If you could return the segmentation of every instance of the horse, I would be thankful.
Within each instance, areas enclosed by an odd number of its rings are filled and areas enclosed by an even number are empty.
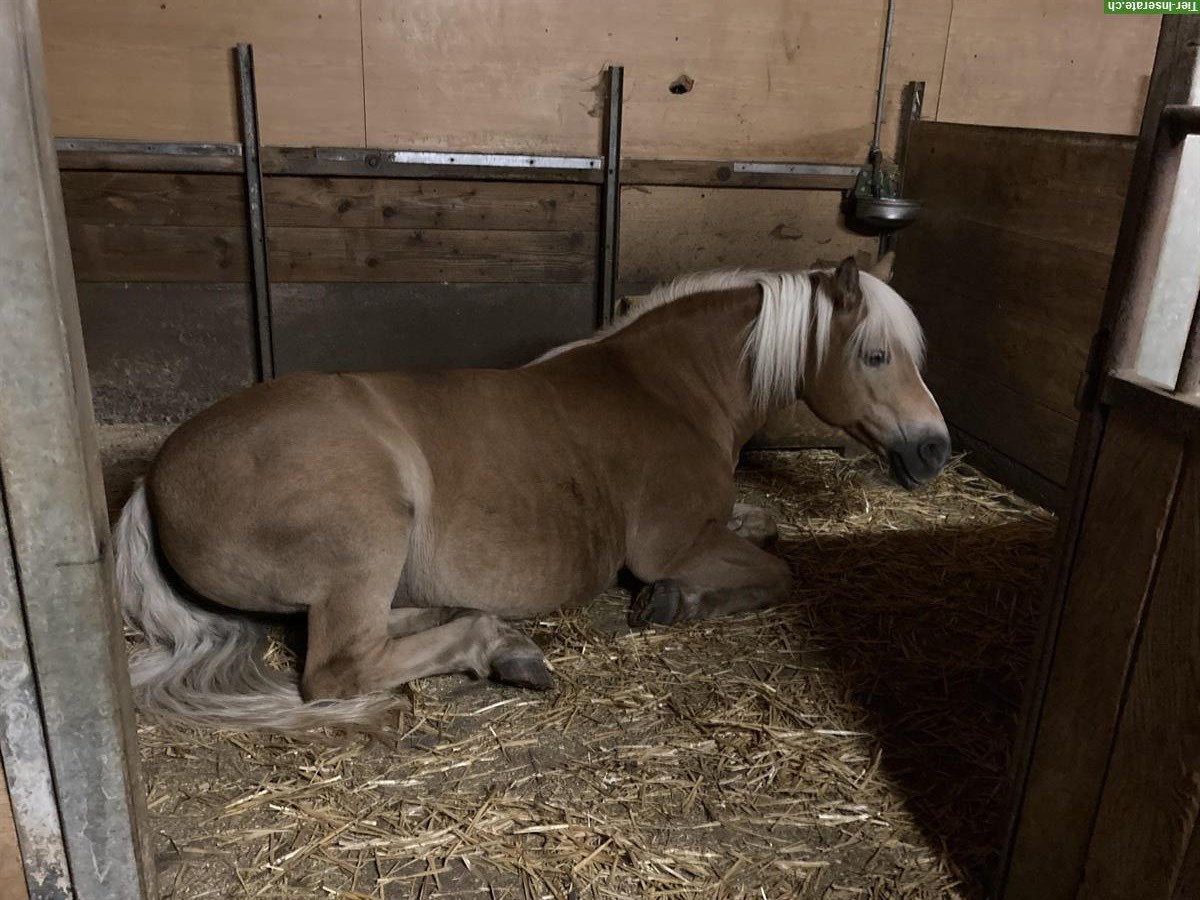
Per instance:
[[[685,276],[657,289],[597,336],[559,348],[520,368],[290,375],[248,388],[198,413],[169,436],[121,514],[114,532],[118,590],[126,620],[141,632],[143,644],[130,655],[130,677],[137,703],[148,713],[220,727],[284,731],[372,722],[401,699],[394,689],[417,678],[458,671],[538,690],[553,686],[540,648],[511,622],[593,599],[625,570],[643,585],[629,607],[630,626],[667,625],[766,607],[785,599],[792,579],[787,563],[764,549],[775,529],[763,510],[735,505],[734,471],[741,448],[774,410],[803,398],[815,413],[888,460],[895,479],[907,489],[928,481],[947,463],[951,445],[939,407],[922,380],[923,333],[910,307],[890,286],[891,257],[862,272],[851,257],[835,268],[783,273],[736,271]],[[262,642],[272,614],[305,614],[306,648],[300,674],[275,671],[263,663]]]

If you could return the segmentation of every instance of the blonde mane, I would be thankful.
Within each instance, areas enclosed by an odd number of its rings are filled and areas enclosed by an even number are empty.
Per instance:
[[[796,398],[812,352],[818,366],[829,349],[834,302],[823,289],[815,290],[812,272],[833,270],[810,270],[788,273],[745,270],[724,270],[683,275],[654,289],[651,293],[637,299],[623,314],[593,337],[556,348],[534,361],[539,362],[578,346],[598,341],[626,328],[652,310],[698,294],[741,289],[758,285],[763,295],[761,310],[748,330],[742,354],[751,371],[751,398],[761,409]],[[885,282],[868,273],[859,272],[865,312],[845,348],[847,354],[855,357],[869,350],[906,351],[919,367],[924,353],[924,336],[916,317],[904,299]]]

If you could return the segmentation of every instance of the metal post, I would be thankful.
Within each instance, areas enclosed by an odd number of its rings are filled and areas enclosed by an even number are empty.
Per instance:
[[[252,45],[241,43],[236,46],[236,55],[247,206],[247,215],[254,289],[257,361],[259,378],[264,381],[273,379],[275,373],[271,303],[266,238],[266,228],[262,184],[261,152]]]
[[[606,135],[604,155],[604,176],[601,209],[601,232],[597,305],[595,319],[596,327],[602,327],[610,322],[614,316],[616,284],[618,272],[619,235],[621,127],[623,83],[623,66],[610,66],[608,70],[608,98],[605,121]]]
[[[110,544],[78,308],[44,84],[42,48],[36,0],[0,3],[0,305],[0,545],[0,743],[30,896],[36,900],[135,900],[157,895],[128,680],[122,624],[113,589]]]

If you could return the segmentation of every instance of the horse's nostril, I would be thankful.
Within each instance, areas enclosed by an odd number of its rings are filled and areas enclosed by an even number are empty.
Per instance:
[[[939,437],[930,439],[922,442],[918,449],[918,453],[922,461],[930,467],[941,467],[946,461],[949,455],[949,445],[947,441]]]

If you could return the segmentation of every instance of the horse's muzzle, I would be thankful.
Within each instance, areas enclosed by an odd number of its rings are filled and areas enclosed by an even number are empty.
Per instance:
[[[888,451],[888,459],[893,476],[900,485],[911,490],[935,477],[944,467],[949,459],[951,448],[948,434],[942,429],[927,429],[913,439],[894,444]]]

